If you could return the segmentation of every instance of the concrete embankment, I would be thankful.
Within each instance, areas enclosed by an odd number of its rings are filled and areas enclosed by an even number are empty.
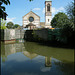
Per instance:
[[[17,40],[21,40],[24,39],[25,31],[25,30],[12,29],[3,29],[5,30],[1,30],[0,41],[4,42],[5,43],[13,43]]]

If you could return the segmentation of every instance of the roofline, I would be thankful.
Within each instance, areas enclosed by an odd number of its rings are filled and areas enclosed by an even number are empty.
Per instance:
[[[47,2],[53,2],[51,1],[44,1]]]
[[[38,16],[40,19],[40,16],[39,16],[32,11],[30,11],[30,12],[23,16],[22,18],[24,18],[24,16],[25,16],[31,12]]]

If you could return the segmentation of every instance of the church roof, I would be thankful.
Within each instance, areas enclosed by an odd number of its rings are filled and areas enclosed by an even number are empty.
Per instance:
[[[28,23],[30,24],[26,25],[26,27],[31,26],[37,26],[32,23]]]
[[[31,10],[30,12],[23,16],[24,17],[30,13],[31,12],[40,18],[40,16],[39,16],[33,12]]]
[[[23,54],[27,57],[31,59],[32,59],[38,56],[37,54],[28,52],[29,51],[23,51]]]

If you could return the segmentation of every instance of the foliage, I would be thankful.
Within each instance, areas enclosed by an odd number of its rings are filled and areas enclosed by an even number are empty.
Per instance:
[[[1,19],[1,24],[0,29],[6,29],[6,27],[5,24],[6,26],[6,21],[3,19]]]
[[[68,22],[69,24],[69,20],[68,17],[65,13],[61,12],[60,12],[58,13],[57,13],[54,17],[51,22],[51,25],[55,28],[63,28],[63,26],[67,24]]]
[[[0,10],[1,10],[5,11],[5,7],[1,5],[3,4],[7,5],[11,3],[10,2],[9,0],[0,0]]]
[[[66,10],[67,13],[70,19],[73,20],[74,18],[74,13],[75,15],[74,10],[74,3],[72,1],[71,3],[67,5]]]
[[[3,11],[5,11],[5,7],[1,5],[3,4],[7,5],[11,3],[10,2],[9,0],[0,0],[0,18],[3,18],[6,17],[7,14]],[[4,14],[4,17],[3,16]]]
[[[8,22],[7,25],[8,30],[9,29],[13,29],[14,25],[12,22]]]
[[[71,46],[72,43],[74,43],[75,36],[74,38],[75,34],[75,30],[74,21],[75,14],[74,3],[72,2],[68,5],[67,5],[66,9],[67,15],[64,13],[60,13],[56,14],[54,18],[53,18],[51,23],[53,27],[58,28],[62,28],[60,34],[61,32],[61,36],[59,37],[63,38],[66,38],[67,40],[67,44],[68,42]],[[64,41],[64,40],[63,39],[63,41]]]
[[[16,24],[12,27],[15,28],[16,28],[20,26],[19,24]]]
[[[28,1],[32,1],[34,0],[30,0]]]
[[[62,30],[62,35],[68,37],[70,37],[72,34],[73,30],[71,26],[69,25],[64,25],[63,29]]]
[[[75,13],[74,2],[72,2],[66,6],[66,10],[68,17],[69,17],[72,28],[74,29],[74,19]]]

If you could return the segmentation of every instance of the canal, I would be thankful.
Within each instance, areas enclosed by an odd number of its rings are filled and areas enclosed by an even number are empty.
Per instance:
[[[7,44],[3,44],[2,42],[1,47],[1,75],[74,75],[74,49],[59,48],[47,46],[37,43],[33,42],[17,42],[19,43]]]

